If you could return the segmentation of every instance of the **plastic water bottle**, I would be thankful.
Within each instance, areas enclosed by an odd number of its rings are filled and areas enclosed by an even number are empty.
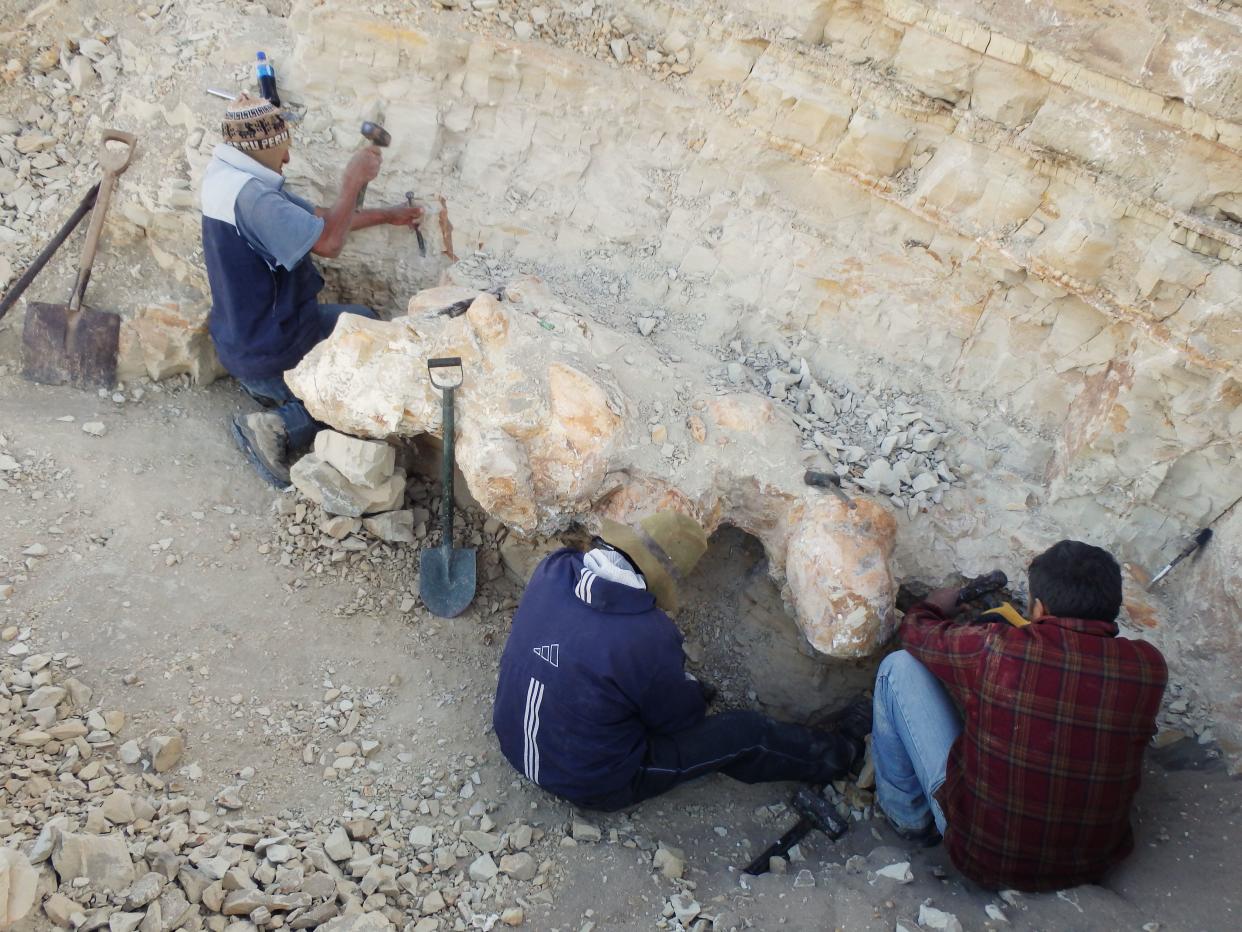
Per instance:
[[[265,98],[276,107],[280,107],[281,103],[277,91],[275,74],[272,65],[268,62],[265,51],[258,51],[256,68],[260,89],[261,96]]]

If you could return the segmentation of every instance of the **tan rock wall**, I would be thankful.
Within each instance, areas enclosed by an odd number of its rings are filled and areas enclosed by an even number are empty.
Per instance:
[[[1175,537],[1206,522],[1242,493],[1237,459],[1242,436],[1242,18],[1233,4],[969,3],[892,1],[705,4],[622,0],[606,11],[624,17],[629,57],[619,64],[603,32],[593,46],[547,30],[524,42],[496,18],[431,11],[380,21],[341,3],[297,4],[292,22],[298,44],[285,78],[292,95],[324,102],[302,128],[308,139],[350,145],[361,113],[382,112],[395,140],[376,190],[390,196],[409,187],[446,193],[460,244],[545,269],[593,269],[626,282],[615,315],[666,307],[670,335],[708,347],[732,339],[783,341],[817,372],[919,392],[958,428],[957,464],[971,480],[928,514],[898,518],[897,571],[906,574],[1021,567],[1032,553],[1064,535],[1100,542],[1143,569],[1163,563]],[[1153,633],[1192,679],[1205,661],[1191,649],[1203,623],[1194,591],[1178,577],[1168,587],[1178,610]]]

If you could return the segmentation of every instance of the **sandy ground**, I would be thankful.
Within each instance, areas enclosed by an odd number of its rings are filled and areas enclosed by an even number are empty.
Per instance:
[[[129,715],[134,736],[174,723],[187,735],[188,787],[207,798],[236,781],[239,769],[256,768],[243,794],[248,811],[324,818],[348,806],[345,791],[302,760],[297,740],[282,723],[321,702],[326,685],[346,686],[373,702],[371,730],[384,739],[384,758],[406,755],[409,773],[471,766],[480,774],[479,795],[496,806],[498,824],[518,815],[562,836],[572,810],[519,780],[499,755],[489,725],[494,674],[508,618],[471,613],[452,621],[431,620],[421,610],[342,618],[336,611],[358,596],[349,579],[295,586],[296,573],[258,552],[272,534],[274,493],[250,473],[224,429],[230,412],[250,404],[229,380],[204,389],[147,385],[142,400],[119,404],[97,395],[27,384],[16,375],[14,318],[0,335],[0,429],[11,455],[39,460],[33,480],[0,495],[0,580],[25,573],[10,601],[0,603],[0,624],[30,626],[37,642],[83,658],[82,678]],[[648,847],[656,840],[685,849],[695,895],[706,912],[732,911],[758,929],[914,929],[922,901],[956,914],[966,929],[1221,929],[1238,927],[1241,908],[1235,844],[1242,822],[1240,786],[1194,748],[1177,746],[1152,759],[1136,813],[1137,850],[1104,888],[1081,888],[1057,895],[1017,897],[1012,906],[958,878],[941,849],[911,853],[879,822],[861,823],[837,845],[815,839],[788,874],[741,882],[737,868],[788,826],[791,817],[770,809],[789,795],[791,786],[746,787],[718,777],[702,781],[625,814],[592,818],[605,831],[602,844],[551,848],[557,867],[550,905],[532,905],[526,926],[541,930],[654,928],[674,887],[651,871]],[[902,887],[869,871],[909,858],[916,882]],[[26,571],[20,551],[37,542],[50,549]],[[986,916],[987,904],[1002,906],[1008,927]],[[91,420],[106,424],[102,438],[82,432]],[[737,610],[737,603],[714,605],[714,616]],[[608,843],[613,828],[625,842]]]

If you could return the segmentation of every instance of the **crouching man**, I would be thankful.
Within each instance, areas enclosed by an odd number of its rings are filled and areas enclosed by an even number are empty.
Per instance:
[[[783,780],[822,783],[842,777],[863,755],[863,738],[870,728],[870,703],[859,702],[842,713],[835,734],[779,722],[752,711],[732,711],[706,716],[705,689],[685,671],[681,635],[667,613],[677,611],[679,585],[707,549],[706,533],[694,520],[676,513],[661,511],[630,527],[607,521],[586,554],[567,547],[550,555],[536,569],[520,603],[501,662],[493,719],[502,752],[517,770],[542,788],[584,808],[610,811],[627,807],[709,773],[720,772],[746,783]]]
[[[381,163],[380,150],[372,145],[355,153],[346,166],[337,199],[329,209],[318,208],[285,189],[283,168],[290,160],[290,132],[280,112],[267,101],[243,96],[230,105],[222,123],[223,144],[216,146],[205,174],[201,194],[203,251],[213,300],[208,327],[222,364],[254,399],[270,410],[235,417],[231,429],[241,451],[264,479],[280,488],[289,485],[288,453],[309,446],[320,427],[286,385],[282,376],[331,333],[339,316],[348,312],[375,318],[373,310],[353,305],[320,305],[316,298],[324,282],[309,256],[337,257],[351,232],[380,224],[417,226],[422,208],[407,206],[355,210],[358,189],[377,176]]]
[[[883,661],[876,680],[872,746],[879,804],[899,835],[932,845],[942,836],[952,861],[963,874],[985,887],[1040,891],[1096,882],[1134,847],[1128,813],[1140,782],[1144,749],[1153,733],[1168,672],[1161,654],[1149,643],[1118,637],[1117,618],[1123,599],[1120,567],[1108,552],[1081,542],[1065,540],[1035,558],[1029,566],[1030,623],[955,624],[957,589],[939,589],[905,615],[898,634],[903,648]]]

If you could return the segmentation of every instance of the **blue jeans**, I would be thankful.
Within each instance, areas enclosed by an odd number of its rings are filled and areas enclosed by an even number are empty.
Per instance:
[[[946,817],[934,795],[944,783],[949,751],[962,730],[961,718],[950,696],[936,677],[912,655],[903,650],[889,655],[879,666],[874,693],[872,747],[878,801],[886,816],[899,828],[909,831],[924,829],[933,820],[942,835],[946,829]]]
[[[324,429],[324,425],[314,420],[300,400],[290,391],[282,375],[263,379],[239,380],[242,388],[253,398],[265,407],[273,408],[285,426],[288,449],[292,451],[309,447],[319,430]],[[364,306],[321,304],[317,306],[322,340],[326,339],[332,332],[341,314],[355,314],[372,319],[379,319],[374,311]]]

